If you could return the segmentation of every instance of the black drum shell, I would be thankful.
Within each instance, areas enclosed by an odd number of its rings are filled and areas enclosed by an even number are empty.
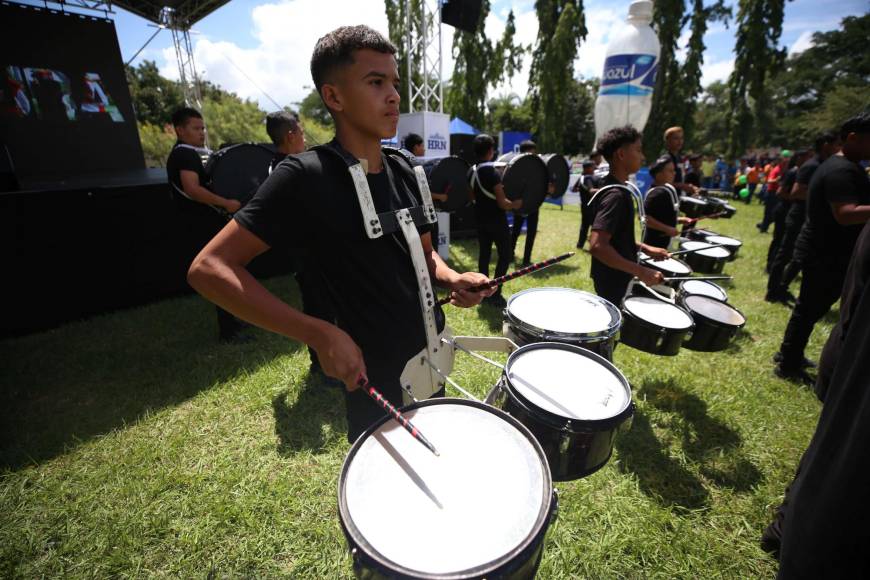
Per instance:
[[[515,212],[524,215],[532,213],[538,210],[546,198],[549,178],[548,168],[538,155],[526,153],[507,153],[499,157],[498,162],[506,164],[502,177],[502,182],[506,197],[511,200],[523,199],[523,206]]]
[[[609,336],[582,337],[574,338],[559,337],[547,334],[539,335],[528,331],[511,322],[506,314],[504,324],[510,330],[517,345],[521,346],[541,342],[547,342],[572,345],[592,352],[611,362],[613,361],[613,354],[619,335],[619,331]]]
[[[239,143],[214,152],[205,165],[205,170],[209,180],[209,189],[222,197],[239,201],[244,204],[252,198],[261,184],[268,177],[270,164],[275,155],[274,151],[267,146],[255,143]]]
[[[549,527],[558,512],[558,500],[556,492],[552,487],[552,482],[548,482],[550,490],[550,505],[538,529],[525,546],[507,561],[495,567],[483,569],[479,571],[466,571],[456,574],[417,574],[407,570],[392,566],[366,550],[347,524],[348,516],[342,493],[348,465],[364,441],[386,422],[393,419],[387,415],[371,426],[356,440],[346,458],[339,479],[339,521],[352,556],[354,573],[357,578],[368,580],[376,579],[415,578],[423,580],[434,580],[500,578],[508,580],[534,579],[542,557],[544,538]],[[402,411],[411,410],[424,405],[439,404],[465,404],[493,411],[492,406],[484,403],[462,399],[437,398],[419,402],[403,407]],[[542,458],[546,457],[536,437],[519,420],[496,408],[495,411],[505,420],[518,429],[525,432],[539,449]]]
[[[745,325],[735,325],[725,324],[707,317],[700,313],[692,310],[685,304],[685,295],[679,298],[680,305],[692,316],[695,326],[691,336],[683,343],[683,347],[691,350],[705,352],[717,352],[727,349],[738,332]],[[734,308],[738,313],[740,311]]]
[[[470,166],[467,161],[457,156],[450,156],[441,158],[427,160],[421,164],[427,177],[431,193],[443,193],[447,191],[448,198],[446,202],[435,201],[434,204],[439,211],[452,212],[458,211],[470,204],[468,173]]]
[[[706,216],[710,206],[706,201],[699,198],[691,198],[687,196],[680,196],[680,211],[688,217],[693,218],[698,218]]]
[[[679,351],[687,335],[692,331],[692,327],[681,329],[666,328],[656,325],[638,317],[626,309],[622,309],[623,321],[620,331],[620,342],[636,349],[652,354],[662,356],[675,356]]]
[[[616,435],[622,429],[627,428],[634,413],[634,404],[631,400],[626,409],[614,417],[600,420],[575,420],[557,416],[529,404],[511,385],[505,371],[500,380],[486,398],[486,402],[508,413],[529,429],[544,450],[554,481],[571,481],[590,475],[604,466],[610,460]],[[528,345],[523,348],[553,348],[557,343],[538,343],[538,345]],[[593,353],[592,357],[609,368],[617,370],[611,363]],[[567,349],[578,348],[571,345],[557,345]]]
[[[717,213],[719,213],[722,218],[730,219],[734,216],[736,212],[736,208],[729,203],[724,199],[716,197],[708,197],[708,200],[714,201],[718,204]]]
[[[561,198],[567,190],[570,179],[570,168],[566,159],[560,154],[552,153],[554,154],[545,154],[540,156],[547,168],[549,179],[554,185],[554,192],[548,196],[554,199]]]
[[[666,277],[679,277],[690,276],[693,272],[693,267],[684,260],[676,258],[670,258],[676,261],[684,264],[689,268],[689,272],[676,272],[671,270],[665,269],[661,263],[651,259],[646,259],[642,260],[642,266],[661,272]],[[679,281],[670,280],[665,282],[666,285],[676,288],[679,284]]]
[[[696,273],[709,274],[720,274],[724,269],[725,264],[730,260],[730,252],[728,257],[713,257],[703,255],[696,251],[685,254],[683,254],[683,259]]]

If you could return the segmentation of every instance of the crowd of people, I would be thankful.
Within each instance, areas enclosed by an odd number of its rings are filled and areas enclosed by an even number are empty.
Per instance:
[[[246,205],[210,193],[195,147],[203,145],[204,125],[198,111],[183,108],[173,119],[178,138],[167,163],[174,199],[184,213],[208,215],[189,231],[190,285],[217,306],[220,340],[241,340],[249,323],[309,345],[313,371],[345,386],[349,441],[353,441],[384,413],[359,387],[371,380],[396,407],[404,401],[399,377],[408,361],[445,328],[445,314],[433,298],[431,284],[446,289],[454,306],[505,305],[500,288],[470,292],[470,287],[488,281],[493,244],[497,253],[494,276],[508,272],[524,219],[528,228],[522,263],[530,262],[539,214],[508,198],[494,164],[495,142],[488,134],[474,137],[476,162],[469,177],[478,230],[478,272],[457,272],[441,259],[433,246],[432,194],[420,184],[410,155],[381,147],[381,140],[395,135],[399,114],[399,79],[393,44],[366,26],[341,27],[318,40],[311,59],[313,82],[335,122],[336,136],[331,143],[306,150],[301,124],[296,116],[281,111],[267,117],[267,131],[277,150],[269,177]],[[848,119],[837,132],[821,134],[809,149],[741,161],[732,174],[725,163],[682,153],[684,132],[676,126],[664,133],[664,153],[649,165],[654,184],[642,200],[629,180],[644,164],[640,131],[630,126],[615,128],[601,137],[578,182],[582,210],[577,248],[590,244],[592,282],[598,295],[619,306],[634,278],[652,286],[663,281],[661,272],[638,263],[639,250],[655,260],[668,259],[671,242],[696,221],[679,214],[680,195],[697,196],[705,186],[730,189],[747,203],[756,196],[766,205],[759,231],[774,227],[767,263],[769,281],[766,299],[778,303],[792,303],[789,285],[800,275],[800,289],[776,361],[776,373],[790,379],[814,384],[825,405],[816,434],[774,523],[765,533],[764,548],[777,552],[782,538],[782,577],[835,570],[860,550],[861,533],[843,534],[856,509],[867,514],[860,494],[870,483],[863,466],[868,420],[868,284],[870,232],[860,230],[870,217],[870,182],[861,163],[870,159],[870,115]],[[297,276],[304,310],[295,309],[270,292],[246,269],[250,261],[271,247],[299,255]],[[804,351],[813,327],[842,295],[840,319],[825,348],[817,378],[809,376]],[[642,203],[647,225],[643,239],[635,239],[635,203]],[[414,155],[423,155],[422,142],[409,135],[404,146]],[[513,230],[508,225],[508,212],[515,212]]]

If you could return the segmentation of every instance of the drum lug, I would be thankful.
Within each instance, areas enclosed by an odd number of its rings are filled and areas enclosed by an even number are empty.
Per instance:
[[[571,433],[569,430],[570,423],[566,423],[562,430],[562,435],[559,444],[559,449],[561,454],[565,454],[567,453],[571,443]]]

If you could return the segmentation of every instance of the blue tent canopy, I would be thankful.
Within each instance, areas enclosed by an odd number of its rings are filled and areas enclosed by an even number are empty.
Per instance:
[[[469,124],[463,120],[457,117],[451,120],[449,127],[450,134],[465,134],[476,135],[480,133],[479,131]]]

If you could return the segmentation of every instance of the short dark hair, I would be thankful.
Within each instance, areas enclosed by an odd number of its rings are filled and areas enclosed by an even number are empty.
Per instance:
[[[319,93],[328,76],[336,69],[354,64],[353,51],[368,49],[387,54],[395,55],[397,51],[396,47],[380,33],[365,25],[339,27],[317,40],[312,56],[310,66],[313,81],[316,89]]]
[[[522,141],[519,145],[519,152],[524,153],[532,151],[537,149],[537,146],[535,142],[529,139]]]
[[[174,127],[180,127],[185,125],[189,119],[194,118],[203,119],[202,114],[196,109],[189,107],[183,107],[178,109],[172,114],[171,121]]]
[[[863,134],[870,133],[870,112],[863,112],[847,120],[842,126],[840,130],[840,140],[845,141],[849,133],[856,133]]]
[[[280,145],[286,133],[297,130],[299,123],[299,116],[295,113],[282,110],[269,113],[266,118],[266,130],[273,144],[277,146]]]
[[[826,131],[816,136],[814,142],[813,149],[815,153],[820,153],[822,149],[825,145],[835,143],[839,138],[838,134],[834,131]]]
[[[476,157],[480,159],[496,146],[493,138],[487,134],[481,133],[474,137],[473,144],[473,150]]]
[[[666,165],[673,162],[672,158],[668,155],[664,155],[656,159],[654,163],[650,167],[649,171],[652,176],[656,175],[664,169]]]
[[[408,151],[412,151],[414,147],[418,145],[423,143],[423,138],[419,135],[415,133],[409,133],[404,137],[403,142],[403,147]]]
[[[641,134],[631,125],[611,129],[599,139],[597,149],[609,163],[615,152],[623,146],[634,143],[641,138]]]

